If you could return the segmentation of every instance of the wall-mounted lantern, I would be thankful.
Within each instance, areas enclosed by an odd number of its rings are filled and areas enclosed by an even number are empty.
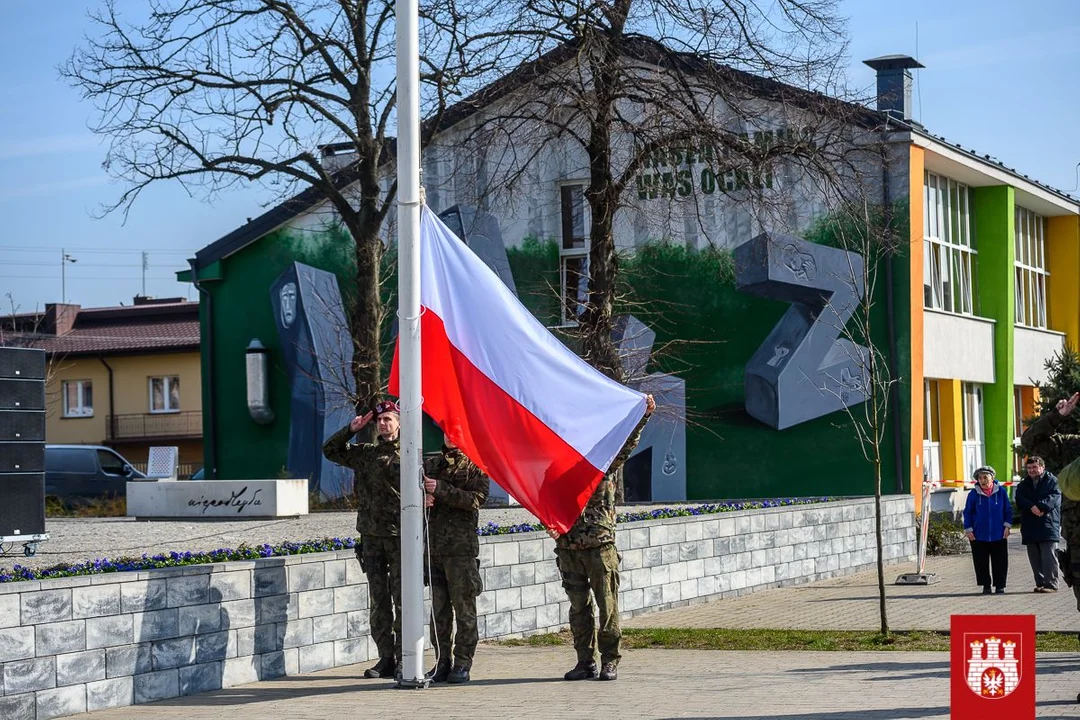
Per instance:
[[[265,425],[273,421],[274,414],[269,404],[268,369],[268,349],[256,338],[251,340],[246,350],[246,367],[247,401],[250,416],[257,423]]]

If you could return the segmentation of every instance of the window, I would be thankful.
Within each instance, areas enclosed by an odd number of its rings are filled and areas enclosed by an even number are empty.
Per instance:
[[[126,462],[117,454],[108,450],[104,450],[98,449],[97,453],[101,469],[104,473],[114,475],[126,475]]]
[[[561,306],[561,323],[574,325],[584,312],[588,297],[589,266],[588,257],[589,251],[587,209],[584,196],[584,185],[577,184],[560,186],[560,205],[561,227],[560,258]]]
[[[561,250],[586,250],[584,185],[565,185],[560,188],[562,235]]]
[[[963,428],[964,438],[963,443],[965,480],[970,481],[972,475],[977,468],[985,464],[985,434],[983,420],[983,401],[982,388],[981,384],[963,383]]]
[[[63,405],[63,417],[68,418],[89,417],[93,416],[93,405],[92,382],[88,380],[76,380],[74,381],[64,381],[62,385]]]
[[[935,380],[926,380],[924,385],[925,391],[924,414],[924,478],[932,480],[942,480],[941,463],[940,428],[940,400],[939,383]]]
[[[150,412],[154,413],[175,412],[180,412],[179,376],[166,376],[150,378]]]
[[[1047,277],[1045,251],[1046,220],[1042,216],[1018,206],[1015,211],[1015,323],[1029,327],[1046,328],[1046,293]]]
[[[964,314],[974,314],[974,270],[976,249],[970,221],[970,199],[968,187],[949,179],[927,172],[924,181],[924,307]]]

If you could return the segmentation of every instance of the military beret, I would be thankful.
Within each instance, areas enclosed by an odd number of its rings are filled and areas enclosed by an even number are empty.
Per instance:
[[[385,400],[377,403],[374,408],[374,416],[377,417],[384,413],[391,412],[400,414],[399,404],[391,400]]]

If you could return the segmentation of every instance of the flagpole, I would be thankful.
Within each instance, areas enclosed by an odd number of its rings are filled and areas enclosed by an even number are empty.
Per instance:
[[[419,242],[421,203],[419,117],[418,0],[399,0],[396,4],[397,115],[398,119],[397,158],[398,188],[399,356],[401,472],[402,652],[402,676],[398,684],[410,687],[425,687],[423,661],[424,646],[422,508],[423,495],[420,484],[422,445],[421,440],[420,291],[420,263]]]

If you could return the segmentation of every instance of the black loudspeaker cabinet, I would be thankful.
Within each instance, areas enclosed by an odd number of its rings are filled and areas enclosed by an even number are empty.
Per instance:
[[[18,538],[45,534],[44,488],[46,411],[45,389],[46,361],[44,350],[0,347],[0,537],[9,542]]]
[[[41,534],[45,533],[44,492],[44,473],[10,473],[0,474],[0,517],[0,536],[10,540],[15,538]]]

